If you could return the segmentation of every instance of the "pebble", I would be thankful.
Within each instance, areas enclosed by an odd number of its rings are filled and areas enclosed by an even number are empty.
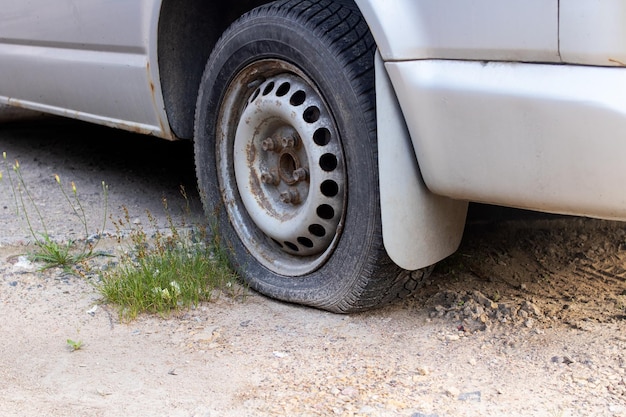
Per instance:
[[[342,395],[352,398],[354,398],[358,397],[359,392],[357,391],[359,390],[354,387],[351,386],[344,388],[341,392]]]
[[[541,316],[542,313],[540,309],[534,304],[526,300],[522,304],[521,309],[527,312],[536,316]]]
[[[479,391],[476,391],[472,392],[462,393],[458,396],[458,400],[463,401],[476,402],[480,402],[481,400],[481,392]]]
[[[13,266],[13,272],[26,272],[35,270],[35,266],[31,261],[30,262],[26,256],[19,256],[17,261]]]
[[[362,407],[358,410],[358,414],[372,414],[376,412],[376,409],[373,407],[367,405]]]
[[[449,397],[454,398],[458,398],[460,394],[460,390],[454,387],[449,387],[445,389],[445,394]]]
[[[460,340],[460,336],[457,334],[448,334],[450,335],[446,335],[445,338],[448,341],[456,341]]]
[[[493,309],[497,308],[497,304],[483,294],[479,291],[474,291],[473,293],[473,297],[475,301],[487,308],[489,308]]]
[[[423,376],[427,376],[430,374],[430,370],[429,368],[424,366],[421,366],[417,368],[417,372],[421,375]]]

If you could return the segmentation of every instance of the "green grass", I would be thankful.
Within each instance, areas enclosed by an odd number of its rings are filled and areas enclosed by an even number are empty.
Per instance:
[[[61,243],[54,241],[47,235],[43,235],[35,243],[35,250],[28,254],[28,258],[34,262],[44,263],[42,269],[47,269],[55,267],[60,267],[69,272],[77,264],[96,255],[88,251],[76,251],[75,243],[71,240],[65,243]]]
[[[130,243],[127,250],[119,256],[117,264],[109,263],[112,267],[100,273],[100,282],[95,284],[107,302],[118,305],[121,319],[131,320],[143,312],[166,315],[173,311],[195,306],[222,293],[236,296],[245,291],[237,282],[237,277],[230,268],[227,259],[216,238],[209,242],[205,225],[188,226],[185,222],[191,212],[185,190],[181,186],[181,193],[186,202],[182,223],[176,226],[172,220],[166,199],[162,199],[168,224],[166,232],[158,231],[149,237],[141,226],[130,222],[129,212],[125,210],[125,218],[117,221],[111,220],[120,237],[126,231],[130,231]],[[74,181],[65,186],[58,175],[53,175],[56,185],[69,209],[81,223],[84,234],[84,242],[78,243],[71,240],[64,242],[57,241],[49,235],[45,219],[25,181],[18,160],[13,165],[8,162],[6,153],[3,153],[3,163],[0,167],[0,181],[6,173],[15,205],[16,216],[22,216],[34,241],[34,250],[28,254],[30,260],[43,264],[41,270],[57,267],[85,278],[85,271],[92,271],[89,261],[98,256],[112,256],[94,250],[101,239],[91,240],[85,210],[81,202]],[[100,233],[104,231],[107,219],[108,199],[108,186],[102,181],[102,192],[104,204],[104,215]],[[151,229],[160,230],[154,217],[148,212]],[[78,342],[73,348],[81,348]]]
[[[75,341],[71,339],[67,339],[66,343],[71,352],[73,352],[81,349],[84,345],[82,341]]]
[[[31,261],[38,262],[43,264],[42,270],[57,267],[63,268],[66,272],[75,272],[76,265],[86,260],[103,254],[94,250],[100,240],[90,243],[86,214],[78,195],[77,187],[73,181],[70,183],[71,193],[67,191],[59,176],[55,174],[54,179],[61,194],[71,211],[79,220],[84,230],[84,241],[83,245],[78,245],[72,240],[62,243],[55,240],[49,235],[45,219],[38,207],[24,179],[19,161],[15,160],[14,164],[9,164],[6,152],[3,152],[3,170],[0,170],[0,181],[6,173],[15,205],[16,216],[20,216],[25,220],[34,243],[35,250],[28,254]],[[104,211],[101,231],[104,231],[106,223],[108,204],[108,187],[103,180],[102,185]]]
[[[132,227],[130,248],[121,257],[118,265],[102,273],[98,289],[108,303],[117,304],[120,318],[124,320],[131,320],[141,313],[151,313],[165,316],[175,311],[196,306],[201,302],[209,301],[220,293],[235,295],[241,290],[237,282],[237,277],[231,270],[224,254],[216,243],[207,244],[206,228],[200,227],[175,226],[168,214],[169,228],[168,232],[158,232],[150,238],[142,228],[131,224],[127,214],[125,219],[114,223],[117,228]],[[153,226],[157,224],[153,218],[148,214]]]

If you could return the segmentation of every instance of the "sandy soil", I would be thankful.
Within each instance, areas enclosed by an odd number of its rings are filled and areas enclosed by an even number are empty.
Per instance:
[[[16,215],[6,176],[0,183],[0,381],[0,408],[5,416],[280,416],[591,416],[626,416],[626,224],[475,206],[460,251],[439,265],[429,282],[415,297],[376,311],[348,317],[276,302],[249,291],[244,300],[225,297],[167,318],[144,316],[130,323],[120,323],[113,306],[104,305],[90,282],[53,269],[42,273],[21,256],[28,250],[29,228]],[[193,187],[192,147],[80,124],[52,120],[0,125],[0,151],[6,151],[10,160],[17,159],[52,235],[78,239],[83,232],[58,194],[52,175],[59,174],[65,184],[74,180],[89,214],[90,230],[98,228],[102,220],[101,180],[110,186],[109,208],[115,218],[126,205],[133,219],[146,225],[145,208],[164,221],[161,200],[165,195],[176,217],[185,203],[177,191],[180,184],[187,186],[193,214],[202,215]],[[67,338],[85,343],[79,351],[69,351]],[[113,239],[102,242],[104,249],[114,249],[117,244]]]

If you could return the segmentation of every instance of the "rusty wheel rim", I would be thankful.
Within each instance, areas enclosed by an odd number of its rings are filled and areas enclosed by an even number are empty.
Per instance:
[[[264,60],[251,65],[239,73],[231,83],[221,109],[217,149],[220,180],[229,217],[239,237],[254,257],[268,268],[279,274],[290,276],[304,275],[319,267],[331,254],[339,238],[346,204],[346,174],[341,139],[334,120],[321,94],[307,77],[290,64],[275,60]]]

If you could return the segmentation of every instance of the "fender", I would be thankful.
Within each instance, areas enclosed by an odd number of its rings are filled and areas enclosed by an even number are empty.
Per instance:
[[[439,0],[355,0],[374,37],[384,62],[420,59],[438,59],[543,62],[560,62],[559,49],[559,2],[555,0],[512,0],[508,1],[494,0],[447,0],[443,2]],[[599,8],[598,4],[589,2],[589,7]]]
[[[391,259],[402,268],[413,270],[431,265],[452,254],[459,247],[464,227],[468,203],[435,195],[428,190],[423,181],[412,144],[399,104],[379,53],[375,57],[376,83],[380,194],[384,245]]]

